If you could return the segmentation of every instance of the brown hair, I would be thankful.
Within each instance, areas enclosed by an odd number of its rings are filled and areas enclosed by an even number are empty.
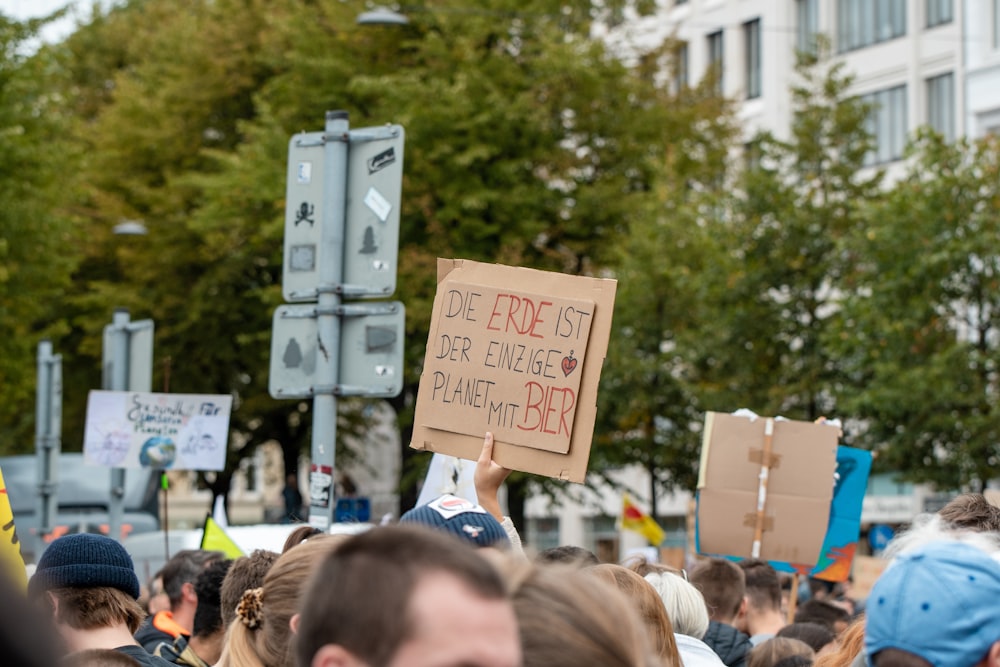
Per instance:
[[[745,575],[742,569],[731,561],[719,558],[710,558],[697,567],[690,575],[690,582],[703,594],[711,619],[721,622],[730,622],[738,613],[745,594]]]
[[[307,524],[298,527],[291,531],[287,537],[282,549],[283,554],[293,547],[298,545],[317,535],[325,534],[318,528]]]
[[[745,577],[745,591],[750,603],[756,609],[774,611],[780,611],[782,606],[781,593],[781,585],[777,571],[766,560],[751,558],[739,561],[738,566],[743,570]]]
[[[259,549],[254,551],[248,556],[243,556],[234,561],[223,581],[220,591],[220,603],[223,625],[228,628],[236,617],[236,609],[245,590],[261,587],[267,573],[280,555],[273,551]]]
[[[814,663],[814,667],[849,667],[854,660],[864,650],[864,638],[865,620],[864,616],[859,616],[844,630],[839,639],[839,647],[834,651],[817,657]]]
[[[57,620],[75,629],[82,630],[91,630],[125,624],[132,635],[137,631],[146,614],[136,600],[123,591],[109,587],[96,587],[94,588],[56,588],[49,591],[58,601]],[[45,595],[45,601],[50,599]]]
[[[1000,508],[988,501],[984,495],[976,493],[968,493],[957,496],[944,506],[938,513],[942,520],[954,528],[967,529],[981,532],[994,531],[1000,531]]]
[[[412,631],[413,621],[408,611],[410,599],[421,577],[426,574],[443,572],[456,578],[486,600],[505,598],[503,582],[494,567],[468,544],[448,534],[427,527],[410,524],[378,527],[349,538],[334,551],[328,554],[313,575],[302,604],[295,654],[300,665],[309,665],[320,648],[328,644],[338,645],[369,665],[385,665]],[[289,555],[312,544],[311,540],[292,549]]]
[[[784,637],[774,637],[754,646],[751,651],[747,654],[746,667],[771,667],[788,658],[795,657],[805,657],[811,663],[815,655],[813,649],[803,641],[796,639]]]
[[[324,535],[297,546],[279,557],[267,572],[260,588],[245,591],[238,606],[241,611],[229,627],[223,659],[220,663],[221,667],[282,667],[294,663],[291,642],[290,618],[299,610],[304,586],[311,574],[319,565],[343,540],[335,536]]]
[[[677,665],[681,663],[660,663],[657,659],[650,640],[634,608],[619,590],[600,577],[566,564],[534,564],[508,559],[505,570],[519,627],[523,656],[523,667],[578,667],[582,665],[600,665],[604,667],[649,667],[660,664]]]
[[[665,665],[673,667],[681,667],[681,661],[675,639],[672,624],[662,600],[654,587],[639,574],[620,565],[603,564],[588,568],[584,571],[592,574],[617,587],[633,605],[638,612],[656,651]]]

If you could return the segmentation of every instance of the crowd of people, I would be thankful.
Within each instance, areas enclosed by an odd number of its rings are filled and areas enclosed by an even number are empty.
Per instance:
[[[889,564],[866,600],[852,600],[819,583],[802,602],[770,564],[758,559],[702,558],[689,572],[635,558],[619,564],[602,563],[588,550],[570,545],[526,555],[511,521],[500,513],[497,492],[509,472],[492,460],[492,439],[488,434],[475,474],[479,503],[448,495],[405,513],[395,525],[375,527],[358,535],[330,535],[305,525],[292,531],[280,552],[260,550],[231,561],[218,552],[187,550],[175,554],[154,578],[140,605],[140,584],[127,551],[116,542],[100,535],[78,534],[59,537],[44,552],[24,594],[11,581],[0,579],[0,636],[5,665],[92,667],[116,666],[273,667],[765,667],[1000,667],[1000,509],[976,494],[961,495],[936,515],[923,516],[887,549]]]

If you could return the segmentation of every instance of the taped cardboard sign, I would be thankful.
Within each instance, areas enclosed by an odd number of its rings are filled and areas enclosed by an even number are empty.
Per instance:
[[[463,260],[438,260],[438,282],[416,408],[412,447],[476,460],[486,431],[495,433],[494,459],[505,467],[580,482],[584,481],[596,415],[597,386],[608,345],[617,281],[583,277]]]
[[[699,553],[725,556],[752,557],[758,539],[759,557],[767,560],[814,565],[819,561],[828,526],[834,489],[840,429],[829,425],[798,421],[747,417],[710,412],[706,416],[698,484],[697,534]],[[768,422],[773,433],[767,435]]]

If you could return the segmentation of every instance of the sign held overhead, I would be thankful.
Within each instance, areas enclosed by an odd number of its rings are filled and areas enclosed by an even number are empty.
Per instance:
[[[495,433],[494,458],[504,467],[582,482],[585,476],[596,412],[597,386],[609,339],[617,282],[464,260],[439,260],[438,285],[417,402],[413,447],[476,460],[486,431]]]

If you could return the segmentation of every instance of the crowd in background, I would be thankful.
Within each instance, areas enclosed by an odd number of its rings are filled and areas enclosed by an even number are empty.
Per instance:
[[[144,596],[128,554],[120,544],[99,535],[81,534],[59,537],[45,550],[24,594],[8,581],[0,580],[0,632],[5,665],[95,667],[103,666],[338,667],[584,667],[1000,667],[1000,509],[976,493],[959,496],[936,515],[924,515],[887,547],[888,566],[865,601],[852,598],[848,587],[811,580],[801,592],[763,559],[702,558],[688,571],[636,558],[619,564],[601,563],[591,551],[569,545],[527,555],[510,520],[501,514],[496,492],[509,472],[492,461],[492,439],[488,436],[475,472],[479,504],[447,495],[404,514],[397,525],[376,527],[355,536],[330,535],[305,525],[293,530],[280,552],[260,550],[232,561],[215,551],[184,550],[172,557],[150,583]]]

